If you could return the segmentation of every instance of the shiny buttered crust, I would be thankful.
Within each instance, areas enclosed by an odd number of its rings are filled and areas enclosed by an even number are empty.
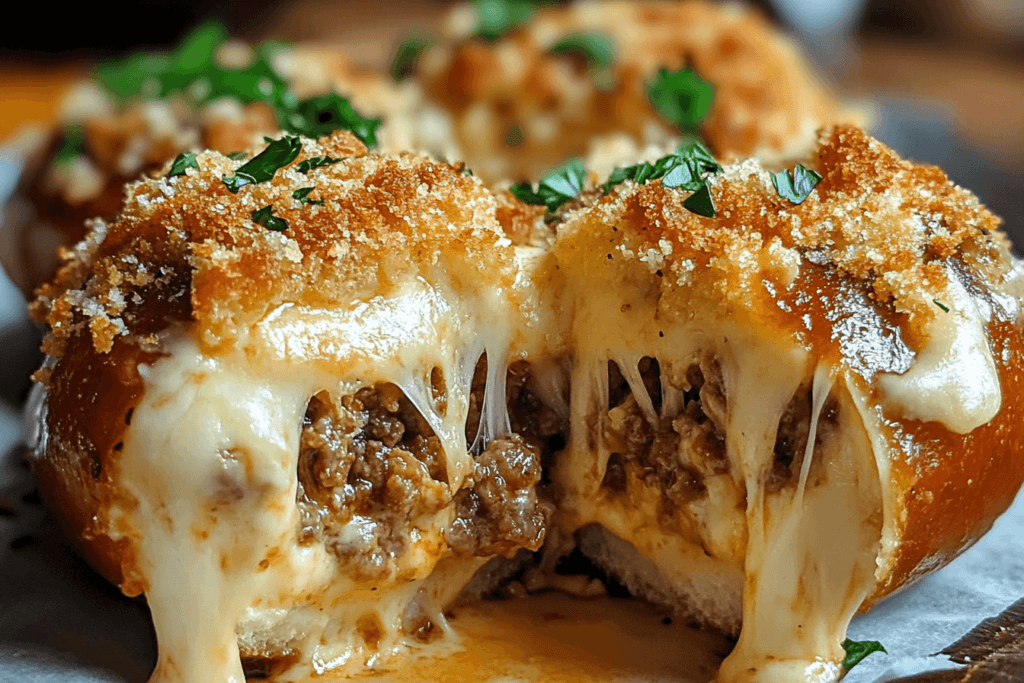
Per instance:
[[[799,206],[777,195],[767,171],[756,161],[733,163],[709,180],[717,218],[700,217],[684,208],[685,191],[627,181],[603,194],[596,179],[546,227],[541,213],[503,193],[496,195],[459,168],[418,155],[371,155],[345,132],[319,141],[303,140],[300,157],[268,181],[232,194],[222,180],[243,164],[210,151],[197,154],[198,168],[127,185],[124,206],[114,222],[94,221],[89,237],[73,250],[55,281],[41,289],[32,312],[48,329],[43,348],[50,358],[37,377],[49,390],[44,419],[48,434],[34,463],[40,490],[101,572],[130,595],[149,590],[131,543],[106,536],[110,507],[131,508],[118,489],[120,455],[135,408],[146,394],[139,366],[160,360],[168,334],[186,324],[201,352],[212,358],[250,349],[252,330],[287,307],[348,310],[357,302],[389,301],[412,283],[443,281],[458,302],[502,292],[500,313],[472,330],[504,330],[502,353],[540,365],[555,358],[584,358],[598,335],[619,334],[634,350],[682,328],[695,312],[708,321],[727,321],[731,330],[813,360],[841,394],[842,418],[869,442],[871,482],[863,500],[878,506],[863,521],[873,538],[867,587],[849,608],[849,614],[949,561],[979,538],[1011,501],[1024,476],[1012,434],[1021,420],[1024,361],[1018,309],[1021,282],[996,218],[936,168],[908,163],[855,127],[838,127],[824,133],[807,164],[824,179]],[[579,333],[586,300],[616,300],[617,329],[598,327]],[[308,361],[337,373],[330,339],[314,336]],[[253,221],[253,212],[269,204],[289,228],[279,233]],[[305,174],[296,164],[317,155],[342,159]],[[589,427],[571,421],[568,450],[578,449]],[[318,205],[302,204],[292,193],[312,185]],[[837,640],[821,655],[839,659]],[[498,346],[487,346],[488,358],[500,358]],[[817,485],[812,467],[808,497]]]

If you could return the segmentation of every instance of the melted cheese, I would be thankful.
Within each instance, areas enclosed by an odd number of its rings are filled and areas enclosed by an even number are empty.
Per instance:
[[[622,288],[602,288],[591,283],[566,297],[575,317],[568,345],[573,361],[570,441],[553,477],[564,493],[559,522],[571,530],[597,523],[628,542],[667,579],[677,603],[688,604],[728,629],[742,622],[739,643],[720,669],[718,683],[830,683],[841,676],[842,645],[849,621],[874,584],[881,521],[876,511],[883,506],[874,446],[841,381],[833,388],[835,369],[816,364],[808,351],[793,340],[692,311],[674,318]],[[676,414],[682,406],[686,368],[709,352],[719,362],[727,405],[725,444],[732,471],[704,479],[708,495],[687,504],[670,525],[659,514],[659,491],[635,481],[624,495],[601,487],[611,450],[604,437],[608,424],[608,360],[616,361],[643,415],[654,425],[658,418],[636,366],[642,356],[657,358],[661,371],[664,415]],[[781,417],[800,387],[812,383],[811,434],[797,484],[772,493],[765,489]],[[837,398],[841,438],[827,439],[814,448],[820,415],[827,396]],[[742,606],[730,601],[729,582],[741,583]],[[681,466],[692,456],[680,448]]]
[[[984,312],[968,293],[953,271],[949,269],[946,307],[949,311],[940,311],[926,326],[927,343],[918,352],[912,367],[902,375],[882,374],[877,380],[886,402],[909,419],[941,422],[954,432],[965,434],[990,421],[998,413],[1001,403],[999,379],[985,329],[992,311]]]
[[[371,669],[396,654],[423,646],[403,634],[402,623],[407,609],[421,610],[445,633],[449,630],[441,612],[486,559],[450,555],[443,534],[455,518],[453,505],[414,520],[408,549],[394,558],[391,574],[380,581],[357,580],[346,570],[345,563],[319,543],[301,544],[296,498],[298,450],[303,418],[310,397],[323,389],[342,394],[383,381],[401,386],[441,438],[453,492],[466,481],[473,465],[464,434],[473,369],[483,352],[493,360],[478,446],[509,430],[504,401],[504,359],[508,357],[509,327],[494,320],[511,318],[508,294],[489,292],[480,301],[458,296],[438,277],[432,286],[423,280],[411,281],[392,297],[372,299],[347,310],[304,309],[286,304],[256,323],[234,353],[214,357],[203,354],[187,326],[168,333],[163,343],[164,358],[139,370],[147,389],[125,434],[118,479],[133,502],[110,510],[112,538],[131,538],[157,632],[160,656],[151,683],[244,682],[236,636],[244,633],[253,649],[298,652],[300,662],[278,680],[298,680],[310,673]],[[429,390],[432,369],[441,368],[448,389],[445,409],[440,411]],[[367,618],[381,630],[370,643],[359,634],[358,622]],[[362,519],[356,515],[341,534],[364,534]]]

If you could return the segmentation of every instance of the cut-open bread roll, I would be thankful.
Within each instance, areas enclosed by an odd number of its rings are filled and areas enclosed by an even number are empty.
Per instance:
[[[161,650],[155,681],[242,681],[238,651],[250,672],[274,673],[285,680],[314,671],[359,669],[438,638],[448,629],[441,611],[488,557],[541,546],[550,508],[537,497],[541,452],[535,434],[511,434],[505,410],[506,368],[528,330],[508,323],[530,309],[530,288],[519,282],[515,250],[495,220],[495,200],[476,180],[419,156],[364,156],[365,148],[347,133],[320,142],[304,141],[298,160],[273,179],[232,193],[223,180],[243,164],[210,151],[196,156],[198,171],[131,184],[117,221],[93,223],[91,234],[39,301],[48,318],[45,415],[36,469],[40,489],[81,540],[87,556],[128,594],[147,594]],[[289,227],[280,233],[255,222],[253,212],[266,205]],[[299,163],[327,157],[344,160],[302,173]],[[292,197],[296,189],[315,187],[306,204]]]
[[[798,680],[819,657],[818,681],[837,675],[846,625],[857,610],[947,561],[972,544],[1010,502],[1024,475],[1024,467],[1010,436],[1021,415],[1020,277],[993,217],[935,168],[910,165],[856,129],[840,128],[824,137],[812,166],[824,179],[799,206],[778,195],[767,173],[751,162],[727,167],[710,185],[719,216],[710,220],[683,209],[679,192],[654,184],[622,188],[563,223],[551,254],[564,286],[560,299],[572,372],[570,443],[553,468],[561,525],[579,531],[582,547],[637,592],[687,611],[741,637],[721,674],[721,681]]]
[[[129,186],[118,218],[95,222],[53,283],[42,289],[34,311],[48,326],[38,404],[41,427],[34,466],[41,490],[100,570],[129,594],[147,594],[161,649],[155,681],[239,680],[244,667],[284,680],[313,671],[355,671],[447,639],[443,609],[488,558],[538,548],[547,535],[574,542],[633,590],[740,637],[718,681],[830,681],[840,677],[844,631],[853,613],[955,557],[987,530],[1021,484],[1024,467],[1010,438],[1021,415],[1020,275],[994,217],[935,168],[909,164],[856,128],[840,127],[824,133],[807,165],[822,176],[816,188],[807,173],[781,194],[758,161],[678,167],[656,179],[594,187],[595,176],[547,214],[425,155],[371,155],[350,135],[272,141],[255,159],[286,151],[269,177],[238,185],[245,164],[210,151]],[[685,167],[700,190],[680,189]]]

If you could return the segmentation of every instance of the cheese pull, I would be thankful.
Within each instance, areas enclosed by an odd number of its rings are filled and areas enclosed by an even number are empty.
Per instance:
[[[300,154],[263,181],[232,188],[225,182],[243,163],[210,151],[195,154],[196,167],[130,183],[119,215],[95,223],[33,305],[47,332],[33,405],[35,470],[40,490],[91,562],[127,594],[147,596],[160,648],[152,683],[242,682],[247,675],[284,681],[392,669],[411,655],[444,655],[459,647],[458,633],[444,615],[466,586],[485,594],[551,539],[532,577],[574,545],[634,592],[738,638],[717,676],[719,683],[831,682],[841,677],[845,631],[854,613],[950,560],[976,540],[1009,504],[1024,476],[1013,433],[1023,416],[1019,271],[991,214],[934,168],[911,165],[854,127],[825,132],[808,163],[823,179],[798,205],[778,194],[767,171],[753,160],[704,171],[714,216],[693,214],[686,189],[627,180],[603,192],[591,176],[578,196],[548,216],[451,165],[418,154],[372,155],[350,134],[285,141]],[[339,161],[313,169],[304,160],[328,157]],[[312,186],[323,204],[302,202]]]
[[[687,194],[655,183],[621,185],[563,222],[546,267],[560,276],[566,354],[572,361],[570,439],[553,467],[558,528],[631,591],[738,637],[718,676],[719,683],[827,682],[841,678],[846,629],[855,612],[945,563],[974,542],[1010,503],[1024,475],[1024,468],[1009,435],[1020,415],[1021,345],[1016,269],[1003,241],[990,239],[994,221],[968,193],[953,187],[938,170],[911,165],[857,130],[842,127],[825,134],[810,165],[823,180],[799,206],[780,196],[767,173],[754,163],[730,166],[708,180],[717,216],[698,216],[682,206]]]

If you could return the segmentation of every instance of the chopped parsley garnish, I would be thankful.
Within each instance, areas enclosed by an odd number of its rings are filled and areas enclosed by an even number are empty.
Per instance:
[[[468,176],[473,176],[474,174],[471,168],[462,163],[458,169],[461,175]]]
[[[872,653],[879,651],[888,654],[884,647],[878,641],[854,641],[847,639],[841,644],[847,654],[843,660],[842,665],[844,672],[848,672],[855,666]]]
[[[404,40],[397,49],[391,63],[390,73],[393,79],[399,82],[414,74],[417,64],[424,51],[431,45],[432,41],[429,37],[419,36],[413,36]]]
[[[679,71],[671,72],[663,68],[654,79],[647,84],[647,96],[652,105],[661,116],[672,123],[680,132],[694,132],[709,112],[714,96],[714,88],[709,82],[705,81],[691,68],[687,67]]]
[[[246,152],[233,152],[226,155],[229,159],[237,161],[247,159],[248,155]]]
[[[574,158],[565,164],[542,177],[535,192],[529,183],[523,182],[512,186],[509,191],[522,201],[529,204],[546,206],[549,212],[554,212],[565,203],[578,195],[582,189],[586,176],[586,172],[581,162]]]
[[[380,119],[364,117],[353,109],[347,99],[334,93],[330,93],[302,100],[293,111],[286,112],[279,122],[284,130],[312,138],[321,137],[342,129],[350,131],[368,147],[373,147],[377,145],[376,131],[382,123]]]
[[[289,223],[284,219],[273,215],[273,209],[271,205],[268,205],[252,212],[252,220],[270,230],[281,232],[290,228]]]
[[[477,22],[472,36],[490,42],[496,42],[513,30],[526,24],[531,19],[537,8],[538,2],[531,0],[475,0],[472,5],[477,17]]]
[[[237,170],[234,176],[224,176],[222,180],[232,193],[236,193],[243,187],[250,184],[257,184],[271,180],[277,171],[292,162],[298,155],[302,148],[302,142],[296,137],[285,136],[277,140],[271,141],[265,150]]]
[[[179,155],[174,159],[167,177],[173,177],[185,175],[187,169],[191,168],[199,170],[199,166],[194,153],[185,152]]]
[[[933,302],[935,305],[946,313],[950,311],[949,307],[945,305],[936,299],[933,299]]]
[[[615,45],[607,35],[593,31],[587,31],[567,35],[554,44],[549,51],[554,54],[563,55],[579,55],[583,58],[590,69],[601,68],[607,68],[615,62]]]
[[[662,186],[682,189],[693,192],[697,190],[706,182],[704,176],[708,173],[716,173],[722,170],[709,150],[699,141],[692,139],[682,143],[675,153],[661,158],[653,162],[647,162],[614,170],[604,185],[605,195],[614,186],[628,179],[641,184],[654,179],[662,179]]]
[[[714,205],[709,186],[704,183],[701,187],[683,202],[684,207],[693,213],[710,218],[716,217],[716,209]]]
[[[61,145],[53,157],[52,163],[56,166],[66,165],[85,152],[85,145],[86,141],[84,131],[80,125],[70,125],[65,128]]]
[[[799,164],[790,172],[785,170],[771,175],[772,182],[779,195],[789,200],[795,204],[799,204],[806,200],[822,178],[819,174]]]
[[[523,127],[520,125],[515,125],[508,129],[505,136],[504,142],[507,147],[518,147],[523,143],[524,135]]]
[[[324,166],[340,162],[343,159],[333,158],[328,155],[321,157],[314,157],[301,161],[297,166],[297,170],[301,173],[306,174],[310,171]]]
[[[124,103],[139,98],[163,98],[174,93],[182,93],[199,105],[224,97],[231,97],[244,104],[256,101],[266,102],[274,109],[278,123],[284,131],[316,138],[341,129],[351,130],[367,147],[376,145],[376,130],[380,123],[377,119],[363,117],[353,110],[347,99],[333,92],[300,101],[289,88],[287,81],[276,72],[271,64],[284,44],[274,41],[267,41],[255,47],[256,59],[249,65],[240,69],[227,68],[217,64],[215,52],[229,38],[225,27],[218,22],[207,22],[191,32],[170,55],[138,53],[119,60],[101,63],[95,70],[96,79]]]
[[[316,188],[311,186],[309,187],[301,188],[293,192],[292,197],[300,202],[300,203],[310,205],[324,205],[325,201],[323,200],[312,200],[307,197]]]

